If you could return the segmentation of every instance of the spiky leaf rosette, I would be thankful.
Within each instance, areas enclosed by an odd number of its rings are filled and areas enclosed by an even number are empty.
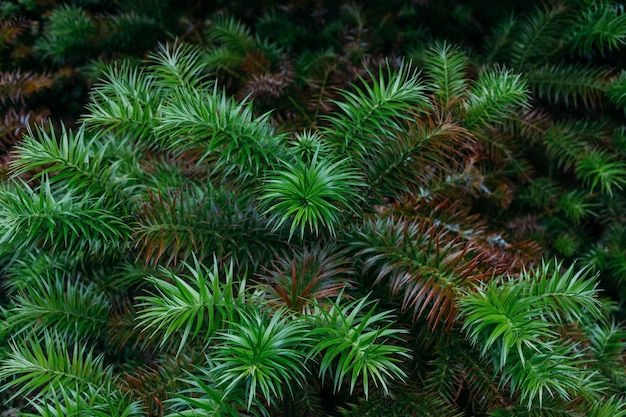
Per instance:
[[[270,316],[255,309],[248,311],[242,311],[239,323],[233,323],[229,330],[220,334],[215,349],[216,366],[214,370],[217,382],[227,392],[239,387],[245,387],[248,410],[257,396],[261,396],[268,405],[292,391],[292,385],[301,384],[304,379],[306,371],[302,365],[308,351],[310,342],[306,324],[302,319],[297,319],[290,314],[280,310]]]
[[[357,212],[358,204],[362,198],[358,192],[362,185],[360,176],[351,168],[349,159],[334,161],[315,154],[309,162],[297,160],[293,163],[285,163],[283,167],[270,173],[261,190],[262,209],[276,230],[284,225],[288,225],[290,238],[298,230],[303,237],[307,231],[316,235],[325,234],[335,236],[339,231],[341,223]]]
[[[334,391],[338,391],[345,383],[349,385],[350,392],[354,392],[357,384],[367,399],[374,386],[389,394],[392,381],[405,379],[406,375],[400,363],[402,359],[410,357],[406,348],[393,342],[406,332],[403,328],[392,327],[392,311],[378,312],[374,303],[365,297],[346,303],[339,297],[327,308],[318,305],[311,313],[311,319],[315,327],[310,334],[315,341],[309,357],[319,358],[320,364],[319,372],[323,381],[328,377],[332,382]]]

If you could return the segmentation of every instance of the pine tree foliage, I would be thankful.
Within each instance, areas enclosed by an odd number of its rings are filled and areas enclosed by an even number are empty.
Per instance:
[[[0,344],[0,396],[7,407],[23,415],[148,416],[426,415],[435,416],[619,416],[624,414],[624,333],[618,305],[602,296],[623,299],[626,274],[624,192],[623,68],[617,55],[623,47],[622,8],[611,1],[574,1],[525,6],[512,16],[495,5],[486,18],[501,21],[490,35],[475,14],[482,3],[455,6],[445,18],[456,21],[461,35],[472,28],[490,37],[480,52],[450,40],[455,30],[443,27],[430,38],[414,27],[414,20],[436,26],[441,2],[358,6],[320,1],[274,8],[237,2],[206,6],[181,1],[204,18],[182,17],[180,39],[154,48],[141,62],[126,60],[105,67],[75,128],[55,122],[29,128],[10,153],[9,176],[0,186],[0,214],[2,277]],[[52,66],[95,59],[98,69],[109,59],[146,50],[180,14],[167,15],[168,1],[149,9],[121,1],[116,9],[92,0],[59,5],[42,22],[41,36],[28,42],[50,55]],[[14,73],[1,106],[17,107],[54,85],[37,71]],[[25,35],[17,13],[50,10],[40,1],[16,8],[3,5],[2,54],[13,54]],[[430,44],[413,46],[413,61],[400,57],[410,38]],[[259,18],[239,17],[227,13],[230,6]],[[321,33],[314,45],[306,36],[314,30]]]
[[[577,16],[575,26],[572,31],[571,37],[568,39],[571,44],[570,48],[582,55],[588,55],[594,52],[598,52],[603,55],[611,51],[620,49],[624,46],[626,39],[626,34],[623,29],[626,18],[623,13],[623,6],[615,2],[603,1],[596,3],[590,4],[589,7]]]
[[[161,36],[165,28],[155,17],[148,14],[140,14],[133,10],[131,3],[123,4],[117,13],[95,13],[89,10],[90,4],[61,4],[51,10],[46,20],[42,37],[36,40],[34,47],[35,51],[47,58],[59,63],[82,63],[88,58],[95,58],[94,53],[99,50],[103,53],[129,53],[143,52],[147,49]],[[157,4],[157,10],[163,7],[161,4]]]
[[[280,399],[292,392],[292,385],[301,384],[305,376],[305,371],[302,367],[310,342],[304,322],[300,320],[292,320],[288,314],[282,314],[280,310],[274,312],[273,316],[269,317],[257,310],[253,310],[249,313],[241,310],[239,321],[234,323],[231,331],[218,335],[219,341],[214,354],[217,364],[212,370],[216,376],[216,384],[224,388],[225,392],[231,391],[240,384],[246,387],[247,410],[251,408],[253,401],[259,394],[269,406],[274,399]],[[368,374],[360,371],[366,384]],[[340,369],[349,366],[339,364]],[[369,346],[376,346],[370,342]],[[339,384],[342,378],[338,377]]]
[[[535,99],[535,109],[506,127],[507,135],[529,141],[530,146],[520,149],[517,154],[528,161],[533,168],[532,179],[520,187],[524,200],[518,211],[520,217],[527,215],[529,203],[539,209],[541,226],[544,231],[533,237],[545,243],[554,242],[552,253],[572,259],[579,257],[587,258],[593,267],[600,268],[607,277],[612,275],[611,270],[593,254],[606,250],[593,245],[587,236],[599,234],[609,236],[611,227],[597,229],[595,223],[608,198],[617,193],[622,194],[623,159],[618,147],[613,144],[612,137],[619,134],[623,122],[612,116],[613,109],[621,111],[621,63],[611,55],[622,48],[621,21],[623,17],[622,5],[609,1],[594,2],[565,2],[538,8],[528,14],[505,21],[492,35],[484,50],[488,61],[505,63],[514,69],[527,72],[529,86]],[[543,184],[548,175],[555,187],[551,189],[552,201],[543,201],[535,186],[539,180]],[[555,218],[555,213],[564,213],[567,220]],[[515,216],[515,211],[508,210],[507,217]],[[572,175],[577,182],[571,182]]]
[[[354,212],[350,208],[356,206],[355,202],[359,200],[359,190],[362,186],[359,176],[349,168],[348,161],[344,159],[336,161],[319,159],[317,152],[307,164],[299,160],[297,164],[285,166],[284,170],[276,170],[273,176],[269,177],[264,185],[264,193],[262,197],[264,213],[275,230],[279,228],[287,221],[292,219],[289,234],[291,238],[298,228],[302,236],[307,232],[317,235],[323,230],[328,230],[332,236],[341,223],[343,217],[349,217]]]
[[[358,404],[353,404],[342,411],[342,414],[348,416],[357,415],[370,417],[397,416],[404,416],[418,413],[421,415],[431,417],[445,416],[450,417],[459,417],[465,415],[439,398],[425,393],[407,391],[401,393],[395,398],[389,398],[379,397],[374,400],[364,401]]]
[[[13,168],[15,178],[31,173],[28,181],[17,180],[3,190],[7,203],[4,217],[5,239],[13,249],[6,254],[16,256],[30,249],[79,256],[76,266],[70,267],[77,272],[82,264],[106,262],[121,251],[133,251],[133,240],[138,238],[126,221],[141,214],[141,199],[131,195],[142,189],[135,178],[130,184],[125,181],[138,166],[123,160],[125,155],[111,154],[107,148],[120,146],[118,141],[103,141],[116,135],[104,115],[115,121],[118,115],[110,109],[124,109],[133,113],[136,106],[119,106],[114,100],[140,100],[140,96],[129,94],[127,79],[115,84],[122,87],[101,103],[107,107],[98,120],[86,118],[90,131],[80,130],[75,134],[63,128],[59,136],[42,128],[32,131],[17,151]],[[277,344],[276,359],[271,359],[269,346],[264,341],[271,331],[289,325],[295,330],[316,326],[320,344],[327,341],[323,335],[345,315],[349,319],[342,331],[347,332],[361,322],[358,313],[366,320],[380,321],[389,313],[360,312],[361,303],[355,306],[349,305],[321,321],[298,319],[290,313],[281,318],[278,312],[270,318],[255,308],[249,312],[243,299],[235,308],[232,280],[222,284],[217,271],[224,264],[215,257],[213,271],[206,269],[196,259],[190,275],[176,275],[165,268],[161,272],[162,278],[147,278],[147,285],[155,289],[151,294],[138,297],[137,326],[149,332],[148,338],[160,338],[154,349],[171,349],[178,355],[193,346],[203,349],[207,342],[219,353],[212,373],[218,376],[216,385],[228,393],[245,384],[247,410],[253,406],[256,395],[261,395],[266,407],[285,395],[277,387],[290,383],[293,372],[304,377],[303,359],[324,353],[326,358],[349,354],[343,341],[335,346],[302,344],[302,337],[292,334],[295,345],[280,347],[289,331],[281,330],[273,337]],[[42,292],[17,293],[12,297],[16,307],[7,311],[7,332],[18,335],[37,312],[46,318],[38,323],[43,332],[73,332],[83,338],[91,332],[96,340],[101,336],[102,326],[114,324],[101,320],[102,312],[93,312],[97,321],[91,322],[86,317],[74,323],[75,329],[62,322],[59,316],[70,319],[73,310],[81,310],[80,300],[94,297],[98,290],[97,285],[69,281],[66,287],[61,280],[42,287]],[[372,332],[352,354],[371,350],[362,366],[353,369],[347,359],[336,365],[329,359],[323,359],[320,374],[324,378],[331,372],[337,391],[344,383],[345,374],[349,371],[351,391],[356,389],[357,381],[367,395],[370,381],[385,388],[389,380],[404,376],[393,357],[404,352],[402,348],[380,342],[398,331],[388,329]],[[266,139],[271,132],[262,119],[254,121],[249,103],[246,110],[214,88],[209,90],[222,107],[234,107],[228,118],[237,118],[235,126],[227,118],[223,123],[225,129],[248,128],[250,137]],[[165,126],[174,141],[189,129],[180,125],[180,118],[202,123],[187,107],[174,107],[175,103],[159,104],[156,108],[163,118],[155,130]],[[179,149],[179,157],[191,158],[197,171],[203,167],[210,173],[205,178],[211,181],[213,167],[237,162],[212,157],[213,153],[237,154],[241,151],[235,143],[228,149],[214,148],[199,157],[188,148]],[[179,73],[168,69],[169,60],[154,60],[159,68],[151,77],[166,79],[161,88],[198,91],[189,79],[171,79]],[[159,210],[172,225],[188,217],[188,212],[177,213],[178,206],[161,206],[153,204],[151,210]],[[234,176],[233,181],[213,185],[218,189],[228,184],[235,185],[264,170],[273,169],[273,164],[263,164],[245,176]],[[153,140],[153,130],[136,130],[125,134],[120,140]],[[233,359],[251,354],[249,377]],[[142,253],[155,264],[160,263],[162,249]],[[15,387],[20,395],[26,393],[29,385],[19,386],[26,377],[7,385],[8,389]],[[69,407],[69,398],[59,390],[54,405]],[[19,375],[20,370],[6,361],[5,375]],[[135,85],[144,72],[125,72]],[[242,197],[261,191],[254,188],[238,188]],[[96,308],[110,309],[104,298],[102,304],[92,303],[86,313]],[[168,244],[176,257],[180,247],[176,239]],[[248,291],[242,280],[236,297],[243,297]],[[253,148],[246,151],[251,158],[267,149]],[[189,204],[190,194],[175,194],[185,205]],[[144,148],[169,150],[168,143],[158,144]],[[202,329],[206,343],[192,343]],[[325,309],[316,309],[306,315],[323,316]],[[145,189],[143,198],[154,198],[154,191]],[[202,147],[209,138],[198,136],[198,146]],[[205,106],[207,102],[195,102],[190,94],[189,104]],[[76,303],[63,298],[76,292]],[[345,187],[346,178],[339,177],[336,184]],[[79,360],[66,357],[67,367]],[[177,338],[176,347],[169,343],[174,334]],[[181,56],[186,52],[178,51],[168,58]],[[285,362],[285,368],[279,367],[278,356]],[[374,331],[363,324],[359,331]],[[324,220],[328,215],[322,211],[318,216]],[[120,385],[116,376],[110,384]],[[58,305],[54,304],[57,297],[64,301]],[[280,143],[279,135],[270,140]],[[96,95],[96,100],[101,100],[106,95]],[[110,92],[116,90],[115,86],[107,86]],[[206,256],[215,250],[207,248]],[[148,242],[146,237],[136,242]],[[318,161],[314,154],[311,163]]]
[[[94,288],[93,284],[85,285],[78,280],[74,282],[65,279],[61,276],[50,276],[47,280],[40,276],[40,281],[33,283],[37,288],[21,292],[14,296],[15,307],[7,311],[7,318],[3,324],[4,330],[16,335],[23,331],[36,332],[41,331],[38,327],[42,329],[53,329],[60,334],[66,334],[71,339],[88,339],[100,336],[102,326],[106,326],[110,305],[106,295]]]
[[[559,341],[558,327],[570,324],[585,325],[584,321],[602,316],[595,294],[594,280],[586,279],[584,271],[574,272],[573,266],[562,272],[558,272],[560,265],[543,264],[540,270],[527,272],[518,278],[499,285],[495,282],[489,283],[484,289],[469,295],[461,301],[461,310],[467,315],[464,326],[473,344],[481,344],[482,355],[490,353],[496,369],[502,371],[500,384],[509,383],[512,390],[519,390],[521,401],[527,403],[529,410],[538,402],[540,408],[545,398],[549,396],[569,400],[581,390],[594,390],[594,385],[588,381],[594,375],[585,370],[589,365],[581,353],[576,352],[576,342],[570,345],[564,341]]]
[[[388,393],[388,383],[396,377],[404,378],[406,376],[398,364],[401,357],[409,358],[406,349],[389,344],[389,339],[400,339],[398,335],[405,332],[401,329],[395,329],[391,327],[389,311],[376,313],[375,308],[370,308],[371,303],[365,297],[341,306],[339,297],[330,307],[328,311],[324,310],[314,312],[318,317],[317,328],[311,332],[317,343],[313,350],[312,355],[323,354],[320,363],[320,375],[323,381],[326,374],[332,372],[334,391],[338,390],[345,378],[350,377],[350,393],[354,390],[358,380],[362,379],[362,388],[367,399],[370,388],[370,381]],[[333,370],[335,361],[338,361],[338,366]]]
[[[232,265],[227,273],[226,282],[221,284],[216,262],[211,272],[196,261],[195,267],[186,266],[192,275],[184,278],[179,277],[164,269],[165,279],[150,277],[148,279],[159,293],[139,298],[141,310],[137,318],[139,327],[143,327],[147,330],[154,328],[151,337],[158,333],[162,334],[160,344],[164,344],[175,335],[180,337],[179,354],[190,336],[195,337],[202,330],[206,338],[229,323],[236,321],[235,315],[237,307],[242,308],[245,303],[244,295],[245,282],[240,282],[238,290],[233,281]],[[185,281],[193,281],[193,285]]]
[[[351,261],[336,245],[329,245],[322,247],[315,245],[291,252],[284,251],[275,255],[275,259],[259,273],[256,279],[260,284],[268,285],[264,294],[270,304],[284,307],[296,311],[302,311],[315,302],[321,304],[326,300],[336,298],[348,288],[352,288],[354,271],[351,265]]]
[[[96,36],[96,29],[95,22],[87,14],[84,9],[76,6],[67,5],[53,11],[49,18],[49,22],[47,26],[46,35],[36,47],[40,51],[46,56],[62,62],[69,60],[72,54],[79,56],[89,52],[90,47]]]
[[[71,121],[81,109],[84,102],[86,80],[84,75],[99,62],[124,59],[132,54],[143,54],[165,36],[166,24],[158,15],[168,5],[161,1],[154,3],[148,12],[142,13],[138,2],[118,2],[107,4],[98,1],[82,2],[40,1],[5,2],[0,5],[0,80],[2,95],[0,106],[0,153],[5,156],[28,128],[44,122],[49,115]],[[97,70],[93,80],[99,75]]]
[[[624,86],[626,85],[624,72],[623,71],[616,77],[614,77],[612,81],[608,84],[606,88],[608,97],[610,101],[614,105],[619,108],[623,108],[626,103],[625,100],[625,93]]]
[[[15,388],[13,398],[27,398],[32,394],[31,401],[40,402],[55,391],[62,393],[65,386],[82,396],[96,395],[102,405],[108,402],[107,397],[118,400],[122,410],[127,406],[125,396],[115,386],[115,378],[110,367],[105,366],[103,355],[94,356],[93,352],[76,344],[69,347],[59,334],[52,333],[45,331],[40,338],[33,338],[17,340],[12,345],[12,351],[4,362],[1,373],[3,378],[14,377],[5,385],[5,389]],[[79,398],[74,397],[74,401],[80,401]]]

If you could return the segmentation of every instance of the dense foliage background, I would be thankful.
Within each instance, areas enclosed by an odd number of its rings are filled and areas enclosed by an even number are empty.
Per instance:
[[[283,2],[160,0],[0,1],[0,262],[1,268],[0,411],[23,416],[491,416],[626,416],[625,308],[626,288],[626,16],[623,3],[604,0],[522,1],[305,1]]]

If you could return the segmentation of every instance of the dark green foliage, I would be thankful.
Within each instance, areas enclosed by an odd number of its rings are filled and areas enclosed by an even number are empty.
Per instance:
[[[624,63],[612,52],[621,49],[622,37],[619,22],[623,17],[622,6],[610,1],[595,2],[567,2],[539,8],[524,16],[503,23],[483,49],[488,60],[502,62],[527,73],[527,79],[535,100],[535,110],[512,118],[513,123],[504,129],[511,140],[528,141],[517,152],[517,157],[529,162],[518,186],[520,198],[501,214],[508,223],[512,217],[522,218],[532,212],[539,228],[529,236],[542,243],[547,254],[557,254],[572,259],[581,257],[608,276],[614,273],[602,259],[614,244],[608,243],[612,227],[599,219],[608,201],[622,194],[624,165],[620,145],[611,138],[619,136],[622,129],[621,73]],[[594,243],[598,237],[603,243],[602,248]]]
[[[357,3],[321,1],[293,2],[33,1],[0,2],[0,134],[8,172],[0,186],[1,275],[0,396],[4,407],[26,416],[379,416],[620,416],[626,414],[623,309],[626,282],[624,66],[623,5],[611,1],[491,2],[398,1]],[[81,106],[92,83],[81,118],[68,109]],[[56,118],[43,124],[42,103]]]
[[[464,415],[463,413],[436,396],[420,392],[412,392],[408,390],[402,392],[395,398],[378,397],[375,399],[363,401],[357,405],[352,405],[343,410],[342,415],[348,416],[379,417],[417,415],[427,417],[460,417]]]
[[[95,22],[86,13],[84,9],[75,6],[73,7],[68,5],[55,10],[49,16],[44,37],[35,46],[35,50],[41,53],[46,57],[61,62],[79,59],[88,54],[97,37]]]

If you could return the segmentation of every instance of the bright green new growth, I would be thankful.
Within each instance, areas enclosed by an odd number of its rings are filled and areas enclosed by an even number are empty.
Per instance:
[[[332,374],[334,382],[333,387],[335,391],[339,390],[345,378],[350,380],[350,391],[354,390],[358,380],[362,378],[364,392],[367,399],[370,389],[370,380],[388,393],[388,383],[396,377],[406,378],[406,374],[398,364],[402,357],[406,358],[410,357],[406,349],[390,344],[392,338],[398,340],[405,331],[392,328],[389,320],[390,312],[376,313],[375,306],[365,298],[351,302],[344,306],[340,305],[341,297],[326,311],[323,307],[313,310],[313,315],[319,317],[311,334],[317,341],[311,355],[323,354],[320,364],[320,376],[324,379],[327,374]],[[334,370],[334,363],[338,364]]]
[[[168,343],[175,334],[181,338],[176,353],[180,354],[189,337],[196,338],[201,330],[204,338],[210,337],[218,330],[232,322],[236,321],[237,308],[242,308],[245,303],[245,279],[238,283],[234,282],[232,263],[226,274],[225,282],[221,282],[217,261],[210,270],[195,259],[194,266],[185,265],[191,275],[178,276],[164,268],[160,271],[165,278],[148,277],[147,279],[156,289],[158,293],[150,296],[142,296],[138,298],[139,305],[142,309],[137,317],[139,327],[148,330],[152,329],[151,337],[158,334],[161,338],[160,345]]]
[[[261,200],[265,209],[265,214],[274,225],[274,230],[279,229],[286,222],[292,222],[289,230],[290,238],[297,229],[303,237],[306,231],[319,235],[322,230],[328,230],[331,234],[335,234],[343,219],[355,212],[360,198],[359,189],[362,184],[359,177],[350,167],[350,161],[346,159],[334,162],[319,156],[317,150],[310,161],[298,161],[272,173],[263,186]]]
[[[573,265],[561,272],[562,264],[552,263],[525,272],[517,278],[502,282],[493,281],[487,286],[465,296],[461,301],[461,313],[464,317],[464,328],[473,344],[480,346],[482,356],[489,355],[501,374],[501,384],[510,383],[512,390],[519,389],[523,400],[531,410],[537,404],[541,407],[546,397],[559,397],[568,401],[580,391],[593,391],[597,389],[588,379],[593,379],[593,372],[583,370],[589,361],[581,352],[577,352],[576,344],[561,339],[560,332],[569,325],[589,325],[602,316],[597,296],[596,284],[584,270],[576,272]]]

